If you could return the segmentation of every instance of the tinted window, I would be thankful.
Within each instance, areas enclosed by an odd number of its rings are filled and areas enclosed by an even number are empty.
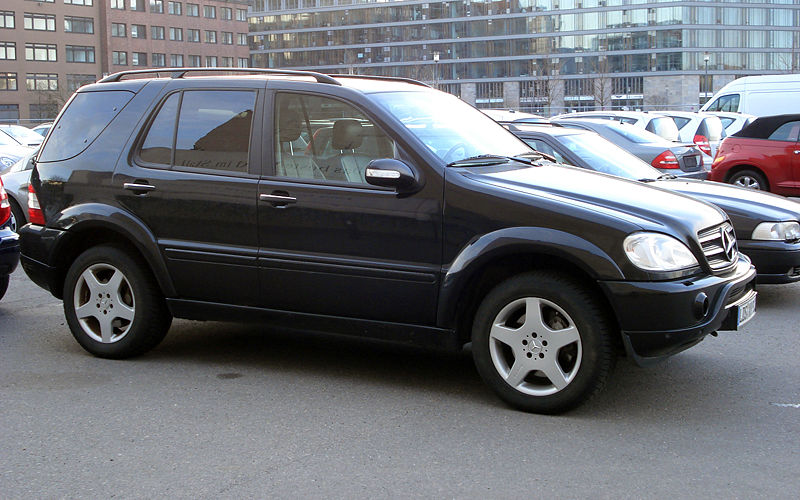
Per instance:
[[[175,150],[175,166],[246,173],[248,169],[249,148],[256,93],[252,91],[185,91],[181,102]]]
[[[172,160],[172,150],[178,106],[180,95],[176,93],[169,97],[161,108],[151,126],[143,143],[139,156],[142,161],[154,164],[170,165]]]
[[[689,118],[672,116],[671,118],[672,118],[679,130],[684,128],[691,120]]]
[[[668,117],[658,117],[653,119],[646,125],[646,130],[654,133],[670,141],[677,141],[679,134],[678,128],[672,118]]]
[[[648,131],[636,127],[628,126],[620,126],[618,127],[607,127],[608,129],[632,142],[639,144],[661,143],[665,139]]]
[[[800,121],[792,121],[784,124],[777,128],[769,137],[770,140],[784,141],[797,142],[800,129]]]
[[[55,124],[43,149],[38,161],[43,162],[57,161],[71,158],[79,154],[87,148],[119,113],[129,101],[133,98],[134,94],[127,91],[104,91],[100,92],[85,92],[76,94]]]

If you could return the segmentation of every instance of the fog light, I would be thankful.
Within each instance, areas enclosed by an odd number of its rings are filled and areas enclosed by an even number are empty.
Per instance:
[[[709,309],[709,300],[707,296],[704,292],[700,292],[695,298],[693,304],[693,311],[696,317],[699,319],[703,318],[707,313]]]

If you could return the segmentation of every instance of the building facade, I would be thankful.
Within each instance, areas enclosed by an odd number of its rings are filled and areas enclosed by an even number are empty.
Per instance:
[[[407,0],[255,0],[250,15],[251,58],[253,66],[310,69],[326,72],[349,72],[413,78],[430,82],[481,107],[509,107],[549,114],[567,109],[672,107],[694,109],[724,84],[742,75],[797,72],[800,67],[800,0],[727,0],[723,1],[627,0],[476,0],[454,1]]]
[[[191,1],[151,0],[0,0],[0,123],[16,123],[29,124],[53,119],[62,105],[77,88],[106,74],[128,69],[193,66],[249,66],[247,10],[249,0],[199,0]]]

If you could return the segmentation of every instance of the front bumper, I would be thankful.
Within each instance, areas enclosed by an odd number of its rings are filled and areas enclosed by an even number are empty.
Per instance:
[[[735,268],[727,274],[662,282],[631,282],[609,281],[600,282],[614,310],[621,328],[623,341],[629,356],[640,365],[645,365],[677,353],[698,343],[708,334],[721,330],[735,330],[737,326],[737,308],[739,302],[755,296],[755,283],[756,271],[747,257],[741,256]]]
[[[20,248],[18,235],[9,229],[0,229],[0,276],[6,276],[11,274],[16,268],[19,262],[19,256]]]
[[[780,284],[800,281],[800,242],[792,243],[776,241],[738,240],[737,244],[741,252],[747,255],[755,266],[757,271],[757,283],[762,284]]]

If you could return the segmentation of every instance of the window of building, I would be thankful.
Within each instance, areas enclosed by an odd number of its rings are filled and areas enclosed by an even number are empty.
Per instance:
[[[166,54],[162,53],[153,53],[152,56],[152,66],[155,67],[162,67],[166,66]]]
[[[233,43],[233,33],[229,32],[221,32],[221,43],[227,45],[232,45]]]
[[[26,88],[30,91],[54,91],[58,90],[58,75],[54,73],[28,73],[26,76]]]
[[[0,120],[9,122],[15,122],[19,120],[19,104],[0,104]],[[0,78],[2,75],[0,73]]]
[[[193,29],[189,28],[188,30],[187,28],[187,41],[192,42],[200,42],[200,30],[198,29]]]
[[[173,1],[169,1],[168,4],[168,13],[171,15],[182,15],[182,4],[181,2]]]
[[[70,92],[73,92],[82,86],[88,84],[94,83],[96,80],[96,75],[92,74],[67,74],[66,77],[67,90]]]
[[[245,33],[238,33],[237,36],[237,44],[242,46],[247,45],[247,34]]]
[[[76,46],[66,45],[66,62],[83,63],[95,63],[95,48],[92,46]]]
[[[206,56],[206,67],[217,67],[218,65],[216,56]]]
[[[183,41],[183,30],[182,28],[170,27],[169,30],[169,36],[170,40],[175,41]]]
[[[188,66],[191,67],[199,67],[202,65],[201,56],[199,55],[189,55],[188,58]]]
[[[199,17],[199,5],[197,4],[187,3],[186,6],[187,16],[192,17]]]
[[[26,13],[24,15],[24,29],[28,30],[47,31],[55,31],[55,15]]]
[[[0,11],[0,28],[15,29],[15,19],[13,11]]]
[[[165,28],[162,26],[151,26],[151,36],[153,40],[163,40],[165,37]]]
[[[124,10],[125,8],[125,0],[110,0],[111,2],[111,9]]]
[[[16,60],[16,42],[0,42],[0,60]]]
[[[147,66],[147,53],[141,52],[131,52],[131,66]]]
[[[131,24],[131,38],[147,39],[146,30],[146,26],[138,24]]]
[[[184,63],[183,64],[184,59],[182,54],[170,54],[170,66],[173,67],[182,67]]]
[[[145,4],[147,0],[129,0],[129,6],[130,10],[143,12],[147,9],[145,9]]]
[[[94,18],[65,16],[64,19],[64,32],[69,33],[75,33],[94,34]]]
[[[220,10],[220,19],[225,20],[232,20],[233,18],[233,9],[231,8],[225,7],[221,7]]]
[[[209,30],[205,30],[204,33],[204,39],[205,43],[209,43],[213,44],[217,43],[217,35],[216,31]]]
[[[64,4],[68,4],[84,6],[92,6],[93,4],[93,0],[64,0]]]
[[[33,120],[52,120],[56,115],[58,111],[58,105],[54,103],[49,103],[47,104],[29,104],[29,118]]]
[[[127,37],[126,24],[122,23],[112,23],[111,28],[111,37]]]
[[[27,0],[30,1],[42,3],[55,3],[55,0]]]
[[[164,13],[164,0],[149,0],[150,6],[150,12],[153,13]]]
[[[238,58],[238,67],[242,68],[246,68],[249,67],[249,59],[247,58]]]
[[[203,8],[204,16],[205,18],[209,18],[211,19],[216,18],[216,8],[217,7],[213,6],[204,5]]]
[[[127,52],[121,51],[112,51],[112,64],[117,65],[127,65]]]
[[[52,62],[57,61],[57,50],[55,44],[26,43],[26,61],[47,61]]]
[[[13,91],[17,90],[17,73],[13,72],[0,72],[0,91]]]
[[[232,57],[230,57],[224,56],[220,58],[220,67],[233,67],[234,58]]]
[[[247,10],[245,9],[236,9],[237,21],[247,21]]]
[[[492,108],[501,107],[503,103],[503,82],[487,82],[476,84],[476,107],[481,108]]]

